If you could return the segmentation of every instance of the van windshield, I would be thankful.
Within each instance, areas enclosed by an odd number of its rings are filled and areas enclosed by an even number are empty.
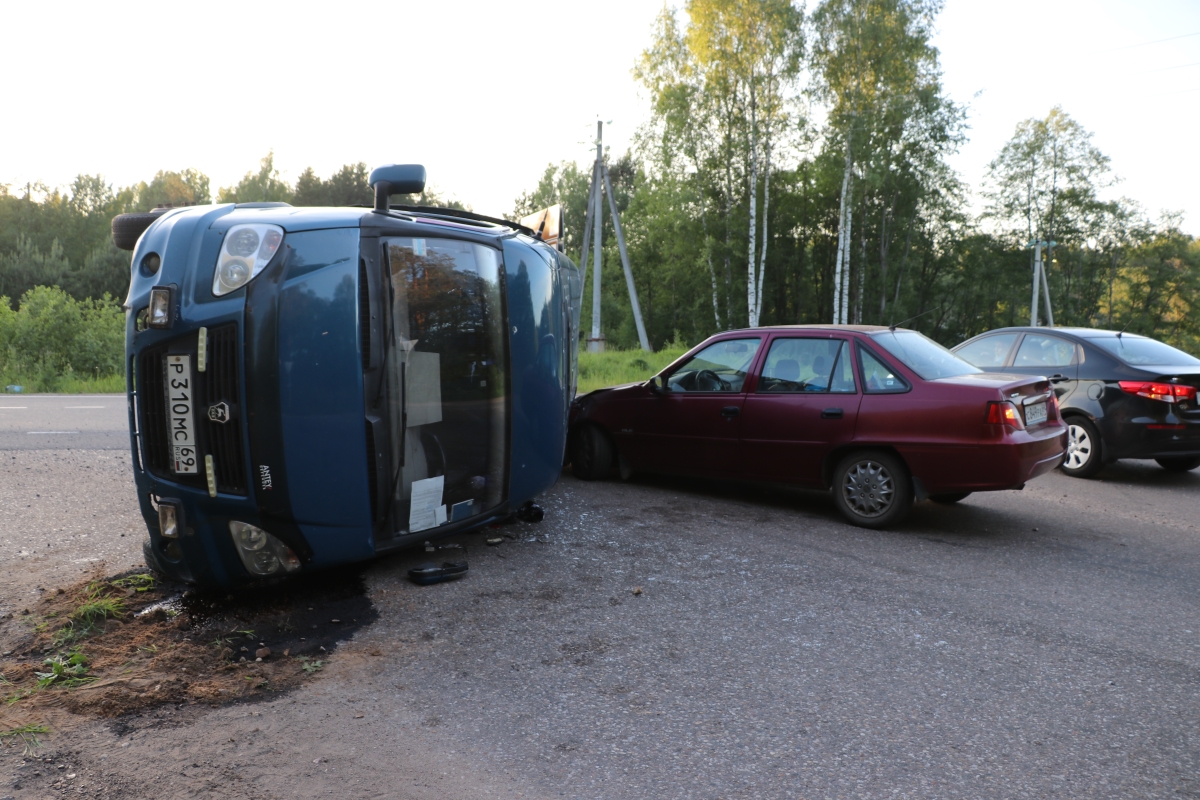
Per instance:
[[[506,355],[501,297],[499,252],[481,244],[450,239],[394,238],[386,240],[385,251],[392,292],[392,336],[387,353],[395,495],[394,505],[397,530],[413,532],[473,516],[498,506],[505,497],[507,442]]]

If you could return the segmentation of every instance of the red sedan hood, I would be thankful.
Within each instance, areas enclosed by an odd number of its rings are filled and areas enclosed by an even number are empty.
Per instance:
[[[643,381],[599,388],[585,394],[576,395],[576,401],[606,393],[622,390],[627,390],[631,388],[640,386],[646,382]]]

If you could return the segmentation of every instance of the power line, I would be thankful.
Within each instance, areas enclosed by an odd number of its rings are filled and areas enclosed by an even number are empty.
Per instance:
[[[1127,45],[1091,53],[1088,55],[1097,55],[1135,48],[1147,46],[1196,36],[1200,36],[1200,31],[1197,32],[1175,36],[1153,41]]]

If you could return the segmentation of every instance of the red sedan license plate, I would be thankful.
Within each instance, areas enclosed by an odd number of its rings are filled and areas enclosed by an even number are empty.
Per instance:
[[[173,471],[177,474],[196,474],[198,470],[198,461],[195,443],[195,427],[191,360],[189,355],[168,355],[164,363],[168,417],[168,442],[171,452]]]
[[[1034,425],[1042,423],[1046,421],[1048,416],[1047,409],[1047,405],[1045,402],[1025,406],[1026,425]]]

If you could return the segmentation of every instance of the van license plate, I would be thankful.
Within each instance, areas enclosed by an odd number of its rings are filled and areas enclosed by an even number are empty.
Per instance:
[[[1029,426],[1045,422],[1048,415],[1047,408],[1047,404],[1044,402],[1025,406],[1026,425]]]
[[[168,418],[168,438],[174,474],[196,474],[198,470],[198,461],[195,443],[194,398],[190,355],[167,355],[165,362],[165,375]]]

